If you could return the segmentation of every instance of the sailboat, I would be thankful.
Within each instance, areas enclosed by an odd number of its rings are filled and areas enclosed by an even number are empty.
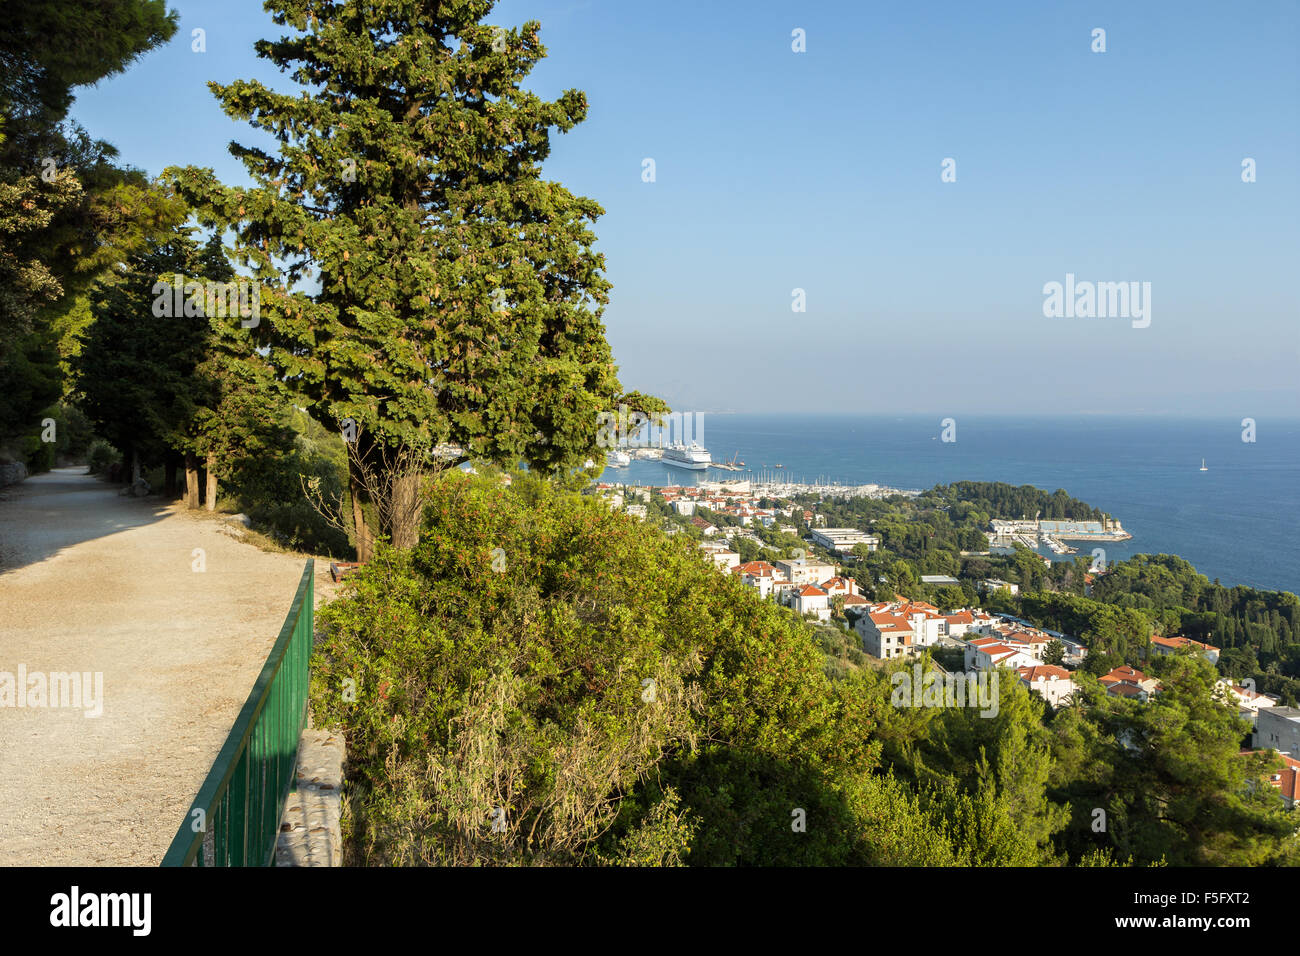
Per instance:
[[[1199,470],[1202,472],[1208,471],[1205,460],[1203,457],[1201,466]]]

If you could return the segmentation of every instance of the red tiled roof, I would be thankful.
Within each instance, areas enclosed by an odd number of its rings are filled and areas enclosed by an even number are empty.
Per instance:
[[[1157,635],[1152,635],[1151,640],[1152,642],[1165,647],[1177,649],[1194,646],[1207,650],[1219,651],[1218,647],[1194,640],[1181,636],[1168,637],[1168,638]]]
[[[1148,680],[1147,676],[1128,665],[1123,665],[1098,678],[1104,684],[1127,681],[1135,683]]]
[[[1070,680],[1070,672],[1066,669],[1053,664],[1018,668],[1018,672],[1023,678],[1032,683],[1040,680],[1063,679]]]
[[[904,630],[911,633],[911,624],[904,619],[887,611],[869,613],[870,620],[881,630]]]

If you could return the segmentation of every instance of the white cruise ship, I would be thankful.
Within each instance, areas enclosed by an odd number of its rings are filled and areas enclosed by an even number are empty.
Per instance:
[[[695,441],[689,444],[675,443],[664,448],[661,460],[663,463],[691,470],[706,470],[712,462],[710,453]]]
[[[629,465],[631,461],[630,456],[626,453],[615,449],[607,452],[606,460],[607,466],[616,467],[625,467]]]

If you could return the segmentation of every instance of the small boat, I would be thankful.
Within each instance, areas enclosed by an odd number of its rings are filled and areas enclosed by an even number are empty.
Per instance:
[[[1201,466],[1199,470],[1202,472],[1208,471],[1205,460],[1203,457]]]

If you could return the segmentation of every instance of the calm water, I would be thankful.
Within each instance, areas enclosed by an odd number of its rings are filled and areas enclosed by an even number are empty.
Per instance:
[[[736,452],[746,464],[745,473],[710,469],[708,479],[739,478],[763,470],[801,480],[824,479],[856,484],[872,482],[902,488],[921,488],[961,480],[999,481],[1064,491],[1116,516],[1134,537],[1131,541],[1103,543],[1110,561],[1141,553],[1176,553],[1191,562],[1200,572],[1223,583],[1300,592],[1300,422],[1260,419],[1254,444],[1243,442],[1240,419],[1221,421],[1114,418],[1038,419],[958,418],[955,442],[942,443],[940,417],[882,418],[704,414],[703,442],[716,460],[729,460]],[[628,468],[607,468],[601,480],[656,484],[692,484],[703,474],[636,459]],[[1092,549],[1081,542],[1071,542],[1085,554]],[[1198,471],[1203,457],[1209,471]]]

